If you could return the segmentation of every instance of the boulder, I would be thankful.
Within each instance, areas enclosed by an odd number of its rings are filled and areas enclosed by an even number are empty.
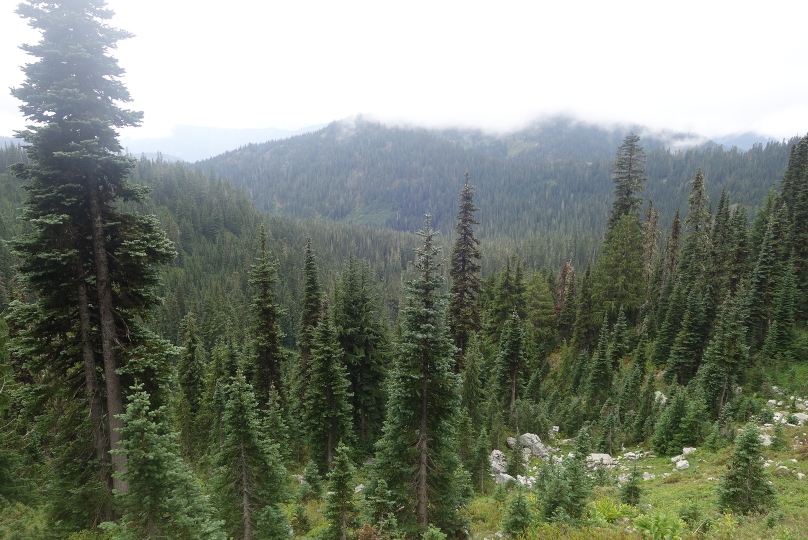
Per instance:
[[[497,473],[493,475],[496,483],[499,484],[506,484],[509,482],[514,482],[516,481],[512,476],[505,473]]]
[[[496,474],[503,473],[506,471],[506,467],[507,461],[505,456],[500,450],[494,449],[489,458],[491,466],[491,471]]]
[[[682,451],[682,456],[687,456],[690,454],[694,453],[696,450],[696,448],[692,447],[684,447]]]
[[[799,480],[803,480],[805,478],[805,474],[801,472],[799,472],[798,471],[797,476]]]
[[[360,493],[364,490],[365,486],[364,484],[359,484],[354,488],[354,492],[358,494],[359,493]]]
[[[762,445],[765,446],[769,446],[772,444],[771,437],[769,434],[764,433],[760,435],[760,440]]]
[[[608,454],[602,453],[590,453],[586,459],[588,463],[595,464],[602,464],[608,466],[613,465],[613,461],[612,457]]]
[[[678,455],[671,458],[671,462],[675,464],[682,460],[685,457],[682,455]]]
[[[794,413],[794,415],[799,421],[800,425],[805,425],[807,421],[808,423],[808,414],[800,412],[796,413]]]
[[[690,465],[688,461],[684,459],[682,459],[676,463],[676,469],[679,470],[683,470],[687,469],[691,466]]]
[[[506,440],[506,445],[509,449],[513,449],[517,442],[515,438],[513,437],[507,437]]]
[[[656,475],[648,472],[643,472],[643,480],[646,481],[652,480],[655,479]]]
[[[541,441],[538,435],[530,433],[520,434],[519,441],[523,447],[529,449],[531,454],[536,457],[545,458],[549,457],[549,452],[546,446]]]

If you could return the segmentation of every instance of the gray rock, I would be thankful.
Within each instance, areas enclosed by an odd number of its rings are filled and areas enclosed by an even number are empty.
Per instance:
[[[509,482],[513,482],[517,481],[512,476],[505,473],[498,473],[493,475],[496,483],[499,484],[505,484]]]
[[[671,458],[671,462],[675,464],[676,463],[682,460],[684,456],[682,455],[678,455]]]
[[[684,447],[682,451],[682,456],[687,456],[695,452],[697,449],[693,447]]]
[[[687,469],[691,466],[690,465],[688,461],[684,459],[682,459],[676,463],[676,469],[679,470],[683,470]]]
[[[656,478],[656,475],[648,472],[643,472],[643,480],[646,481],[652,480]]]
[[[500,450],[494,449],[489,458],[491,466],[491,471],[496,474],[500,473],[504,473],[506,470],[507,461],[504,454]]]
[[[364,484],[359,484],[354,488],[354,492],[358,494],[359,493],[360,493],[364,490],[365,486]]]
[[[612,457],[608,454],[600,453],[591,453],[586,457],[587,462],[594,464],[602,464],[608,466],[613,465],[613,461]]]
[[[764,433],[760,435],[760,440],[762,445],[765,446],[769,446],[772,444],[771,437],[769,434]]]
[[[549,453],[547,448],[541,441],[538,435],[530,433],[520,434],[519,441],[523,447],[530,450],[531,455],[542,458],[548,457]]]

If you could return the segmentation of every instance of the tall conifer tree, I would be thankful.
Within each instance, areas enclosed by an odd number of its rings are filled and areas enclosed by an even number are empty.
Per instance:
[[[478,299],[482,286],[482,282],[479,276],[481,255],[478,248],[480,242],[474,235],[473,226],[478,224],[473,214],[478,209],[473,202],[474,186],[469,183],[469,173],[465,172],[465,187],[462,189],[456,228],[458,235],[452,250],[450,274],[451,282],[449,308],[448,312],[450,331],[455,345],[458,349],[458,369],[462,368],[462,356],[472,335],[481,329],[478,304]]]
[[[643,185],[646,180],[645,173],[647,159],[643,149],[639,144],[640,137],[631,133],[625,137],[623,142],[617,151],[613,165],[612,175],[615,186],[615,198],[607,226],[609,230],[613,229],[624,215],[636,215],[639,219],[639,210],[642,203],[642,198],[635,196],[644,189]]]
[[[434,245],[435,234],[431,229],[427,216],[426,229],[420,233],[425,242],[417,252],[415,267],[420,275],[408,284],[408,301],[402,315],[402,334],[391,382],[387,418],[374,465],[374,486],[384,479],[396,508],[403,508],[398,515],[399,523],[409,532],[422,531],[435,524],[448,534],[459,531],[464,522],[458,511],[465,503],[466,485],[458,475],[460,462],[455,452],[454,428],[459,402],[459,379],[453,369],[454,348],[445,321],[446,297],[440,294],[442,282],[437,260],[438,249]]]
[[[24,217],[32,226],[31,233],[18,239],[13,246],[21,258],[20,270],[30,291],[39,295],[35,309],[12,308],[12,316],[29,331],[46,333],[60,354],[45,363],[52,384],[64,384],[76,369],[65,370],[65,365],[82,364],[88,414],[93,425],[91,444],[98,464],[111,461],[114,488],[126,492],[126,454],[108,451],[119,449],[125,390],[132,381],[128,375],[136,370],[152,392],[167,374],[167,364],[159,357],[167,351],[140,323],[157,300],[148,289],[157,282],[153,264],[169,261],[174,251],[151,217],[123,213],[117,205],[121,201],[141,201],[145,191],[126,182],[134,160],[122,154],[116,129],[138,125],[143,115],[120,107],[132,99],[120,79],[124,72],[109,51],[130,34],[105,24],[112,17],[103,0],[51,3],[30,0],[19,5],[17,12],[43,33],[40,43],[21,47],[37,61],[24,65],[25,82],[11,93],[23,102],[20,110],[33,124],[17,135],[26,141],[30,164],[17,163],[12,172],[27,182],[28,198]],[[133,350],[150,342],[152,353],[161,347],[164,353],[149,355],[155,364],[130,365]],[[34,339],[27,341],[29,357],[45,359],[51,353]],[[100,469],[103,484],[109,484],[109,468]]]

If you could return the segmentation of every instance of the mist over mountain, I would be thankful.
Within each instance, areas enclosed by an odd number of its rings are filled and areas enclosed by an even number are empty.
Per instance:
[[[542,121],[518,132],[502,135],[462,129],[430,130],[424,128],[388,126],[358,117],[330,124],[318,131],[268,143],[250,144],[196,164],[204,171],[210,170],[245,190],[261,210],[297,218],[322,218],[413,232],[421,227],[423,213],[431,212],[436,229],[451,230],[456,212],[456,200],[467,169],[477,190],[481,237],[521,238],[538,234],[578,235],[600,232],[608,214],[613,189],[611,170],[614,153],[624,136],[632,132],[642,134],[641,143],[648,154],[647,186],[641,197],[652,199],[667,223],[677,208],[684,208],[690,183],[699,168],[703,170],[710,194],[716,201],[723,187],[750,210],[762,202],[771,186],[781,178],[790,154],[790,143],[757,144],[747,151],[721,146],[696,135],[672,132],[651,133],[638,126],[601,127],[563,118]]]
[[[290,130],[274,128],[252,129],[233,129],[210,127],[186,126],[177,126],[172,129],[172,133],[170,137],[142,138],[122,137],[121,144],[136,157],[144,153],[148,156],[157,152],[162,153],[164,157],[173,156],[175,160],[181,160],[192,162],[208,158],[250,143],[277,140],[312,131],[322,128],[325,123],[301,128],[296,130]]]

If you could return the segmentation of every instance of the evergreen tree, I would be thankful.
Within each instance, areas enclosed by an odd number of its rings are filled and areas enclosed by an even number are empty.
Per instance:
[[[771,322],[761,350],[761,357],[770,361],[776,359],[788,360],[792,359],[792,352],[794,333],[794,321],[796,289],[794,266],[793,261],[784,271],[774,297],[771,313]]]
[[[611,395],[613,380],[613,359],[614,350],[610,345],[610,334],[607,322],[605,320],[602,326],[597,349],[594,354],[589,365],[587,382],[586,387],[586,394],[588,406],[590,410],[598,411],[602,403]]]
[[[776,505],[776,495],[763,468],[761,453],[760,431],[755,425],[750,423],[744,429],[736,440],[725,475],[721,480],[717,490],[719,507],[724,511],[745,514],[767,510]]]
[[[640,306],[643,300],[644,285],[643,272],[643,242],[639,220],[635,213],[623,215],[616,223],[607,235],[603,250],[598,260],[598,265],[592,277],[593,298],[597,310],[602,313],[614,317],[618,309],[622,307],[632,313]]]
[[[635,215],[639,219],[639,209],[643,200],[635,195],[644,189],[643,183],[646,181],[645,170],[647,159],[642,147],[638,145],[640,137],[634,134],[630,134],[625,137],[623,142],[617,151],[613,165],[612,175],[615,186],[615,197],[607,227],[611,231],[625,215]]]
[[[150,289],[158,282],[154,264],[169,262],[175,253],[152,217],[122,212],[119,202],[141,202],[145,191],[127,183],[134,160],[122,154],[116,129],[138,125],[143,115],[120,107],[132,99],[120,79],[124,71],[108,52],[130,34],[106,25],[112,14],[101,0],[79,2],[43,3],[30,0],[19,5],[17,12],[43,35],[37,45],[25,45],[21,48],[37,60],[22,67],[27,79],[11,93],[23,102],[20,109],[32,125],[16,134],[28,144],[26,151],[30,162],[12,165],[13,174],[24,181],[29,195],[23,216],[32,228],[12,244],[20,259],[19,269],[29,291],[38,295],[32,310],[15,304],[10,315],[24,330],[20,343],[29,359],[42,359],[46,385],[84,387],[84,405],[93,426],[88,440],[103,486],[125,492],[126,454],[119,451],[125,392],[137,372],[149,392],[156,390],[168,373],[166,361],[158,355],[149,355],[154,364],[135,362],[139,347],[168,350],[141,323],[157,300]],[[26,331],[48,335],[49,344],[25,337]],[[35,363],[28,363],[33,372],[42,373]],[[109,472],[119,473],[110,482]]]
[[[579,351],[592,348],[595,343],[596,328],[594,322],[593,306],[591,286],[590,269],[588,266],[583,277],[576,301],[576,313],[572,337],[572,344],[575,350]]]
[[[444,318],[446,298],[439,293],[442,283],[436,259],[438,251],[434,246],[434,235],[427,218],[426,230],[420,233],[424,240],[423,247],[417,251],[416,267],[420,276],[408,284],[408,303],[402,314],[402,333],[396,365],[391,378],[387,418],[374,465],[375,482],[385,479],[397,507],[403,508],[398,515],[399,524],[407,530],[425,530],[431,523],[452,534],[463,526],[458,510],[465,504],[466,491],[456,475],[460,461],[454,452],[453,432],[459,399],[459,381],[452,368],[454,349]]]
[[[339,343],[344,353],[345,364],[350,385],[354,433],[358,435],[358,441],[364,450],[379,436],[384,415],[385,395],[383,391],[390,354],[390,348],[388,332],[378,317],[379,301],[368,265],[350,255],[347,267],[336,287],[333,317]]]
[[[202,443],[202,431],[199,421],[199,417],[205,392],[205,384],[206,354],[196,324],[196,320],[193,314],[189,313],[183,321],[183,351],[180,355],[177,371],[178,393],[178,424],[182,449],[185,456],[195,458]]]
[[[808,136],[800,139],[797,144],[793,147],[786,172],[781,183],[782,200],[788,210],[791,242],[794,248],[796,274],[795,279],[795,285],[797,293],[795,300],[795,313],[798,321],[805,321],[808,317]]]
[[[642,226],[642,232],[643,254],[642,263],[644,283],[644,291],[646,296],[650,295],[654,276],[654,271],[658,264],[659,252],[659,241],[661,234],[658,227],[660,212],[655,209],[651,200],[649,200]]]
[[[528,340],[526,344],[526,350],[535,362],[544,360],[556,347],[558,340],[558,334],[556,328],[554,305],[552,293],[544,272],[535,272],[528,281],[525,300],[526,304],[526,317],[525,321]]]
[[[279,324],[282,312],[276,303],[274,287],[277,283],[277,263],[271,258],[267,245],[267,233],[262,223],[259,235],[259,249],[255,264],[250,267],[249,283],[254,289],[253,297],[250,306],[252,317],[252,323],[250,329],[253,341],[253,356],[250,360],[249,372],[260,406],[265,407],[269,399],[270,389],[274,388],[283,398],[285,394],[281,373],[282,356],[281,342],[284,336]]]
[[[329,524],[323,536],[326,540],[347,540],[352,527],[355,514],[354,491],[352,482],[355,469],[350,460],[348,447],[341,442],[336,450],[333,467],[328,476],[328,489],[323,514]]]
[[[498,394],[503,401],[503,405],[507,405],[507,409],[512,416],[515,411],[516,396],[526,363],[525,352],[525,340],[523,327],[518,315],[515,310],[511,317],[504,325],[501,336],[500,349],[495,365],[499,390]]]
[[[524,537],[533,520],[533,513],[528,500],[523,489],[518,488],[513,496],[509,501],[507,506],[502,524],[502,531],[511,538],[519,538]]]
[[[501,339],[501,334],[506,323],[515,311],[521,319],[526,316],[525,307],[525,297],[526,287],[523,277],[523,263],[511,256],[505,268],[501,269],[492,290],[492,297],[488,306],[488,311],[486,323],[486,335],[491,344],[499,343]]]
[[[316,261],[310,238],[306,238],[306,242],[303,271],[304,275],[302,309],[300,323],[300,330],[298,344],[300,365],[298,371],[305,384],[308,380],[307,373],[308,360],[311,354],[314,331],[320,319],[322,304],[321,291],[318,276]],[[305,387],[299,390],[305,393]]]
[[[473,214],[478,209],[473,202],[474,186],[469,183],[469,173],[465,172],[465,186],[462,188],[456,230],[458,235],[452,250],[450,274],[451,284],[448,314],[450,331],[455,345],[458,349],[458,370],[462,369],[462,355],[466,350],[467,345],[472,336],[482,328],[479,316],[478,301],[482,286],[482,282],[478,275],[481,268],[480,263],[481,255],[478,248],[480,241],[475,237],[472,226],[478,224]]]
[[[700,364],[702,353],[703,344],[707,334],[708,323],[704,296],[699,287],[693,287],[688,298],[680,329],[672,345],[665,375],[668,381],[677,380],[679,384],[686,385],[695,374]]]
[[[674,455],[680,452],[683,445],[681,429],[680,428],[682,421],[687,413],[687,395],[684,389],[678,389],[669,399],[658,420],[656,423],[651,441],[652,447],[658,453],[664,455]]]
[[[576,308],[576,279],[574,269],[570,262],[565,262],[562,266],[558,287],[559,291],[555,308],[557,316],[557,323],[559,334],[565,343],[569,343],[572,337],[575,320]]]
[[[485,367],[485,363],[480,346],[479,339],[472,337],[464,356],[464,360],[465,368],[462,374],[461,399],[461,408],[467,410],[473,425],[479,425],[482,419],[484,404],[484,393],[483,378]]]
[[[740,381],[743,371],[747,367],[749,358],[749,347],[746,343],[746,325],[747,309],[742,290],[736,294],[727,296],[720,309],[712,337],[705,351],[703,363],[699,369],[697,378],[704,391],[708,406],[716,418],[720,416],[724,407],[732,396],[732,390]]]
[[[621,487],[620,492],[620,497],[622,503],[637,507],[639,503],[643,491],[640,485],[640,480],[642,476],[638,471],[636,459],[632,468],[625,482]]]
[[[144,538],[201,539],[226,539],[221,529],[222,522],[212,520],[213,511],[189,468],[180,457],[175,433],[169,428],[164,407],[151,411],[148,394],[140,387],[135,387],[123,416],[124,426],[121,430],[121,450],[116,450],[126,454],[128,468],[123,477],[130,487],[127,492],[118,494],[121,502],[117,505],[123,515],[119,523],[105,523],[105,528],[111,531],[115,540],[138,540]]]
[[[345,367],[343,363],[343,353],[337,340],[336,331],[327,313],[327,306],[324,304],[320,321],[315,331],[309,369],[310,373],[310,381],[305,398],[305,426],[312,454],[320,466],[330,471],[333,467],[334,452],[341,441],[350,435],[351,416],[349,384]]]
[[[247,382],[243,374],[239,371],[228,386],[223,422],[223,440],[221,448],[215,456],[215,472],[213,480],[213,492],[227,532],[235,539],[268,538],[278,539],[286,536],[288,530],[278,504],[284,499],[287,474],[279,457],[277,447],[266,440],[257,417],[258,405],[251,387]]]

